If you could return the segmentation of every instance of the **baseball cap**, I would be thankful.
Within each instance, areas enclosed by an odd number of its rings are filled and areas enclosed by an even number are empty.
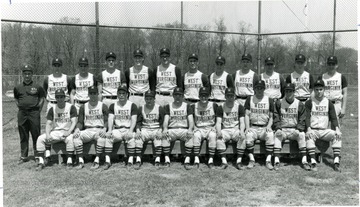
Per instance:
[[[295,91],[295,85],[292,83],[286,83],[284,87],[284,90],[291,90]]]
[[[235,94],[235,92],[234,88],[230,87],[231,88],[226,88],[225,91],[225,95],[231,94]]]
[[[304,63],[306,61],[306,57],[305,56],[301,54],[297,54],[295,57],[295,62],[299,62]]]
[[[275,64],[274,58],[269,56],[269,58],[268,56],[265,60],[265,65],[268,65]]]
[[[138,49],[134,51],[133,54],[134,57],[143,57],[144,56],[143,52],[139,49]]]
[[[220,63],[225,64],[226,61],[224,57],[222,56],[218,56],[216,59],[216,63]]]
[[[318,86],[323,87],[325,86],[325,84],[323,80],[321,79],[317,79],[314,84],[314,87]]]
[[[243,53],[241,60],[245,60],[252,61],[252,56],[249,54],[245,53],[244,55]]]
[[[255,81],[254,88],[260,87],[265,88],[265,81],[263,80],[258,80],[256,83]]]
[[[210,94],[210,92],[207,87],[201,87],[199,90],[199,95],[203,94],[208,95]]]
[[[145,92],[145,97],[155,97],[155,92],[150,90],[149,90]]]
[[[106,52],[106,60],[111,57],[115,59],[116,59],[116,54],[112,52],[108,52],[107,54]]]
[[[22,68],[22,72],[28,71],[33,72],[33,70],[31,66],[29,65],[24,65]]]
[[[57,65],[62,66],[62,60],[59,58],[55,58],[52,60],[52,64],[53,66]]]
[[[88,88],[88,92],[89,94],[92,93],[98,93],[98,91],[97,87],[93,86],[92,86]]]
[[[160,56],[164,54],[170,55],[170,50],[167,48],[162,48],[160,51]]]
[[[88,59],[85,57],[83,57],[79,59],[79,65],[86,65],[87,67],[88,63]]]
[[[57,89],[55,92],[55,97],[58,96],[65,96],[65,94],[64,90],[60,89]]]
[[[338,63],[337,57],[335,56],[329,56],[327,60],[327,64],[333,63],[336,64]]]
[[[126,85],[124,84],[123,84],[118,87],[117,92],[122,91],[128,92],[126,91],[128,90]]]
[[[188,60],[193,59],[199,60],[198,59],[198,55],[194,53],[193,52],[190,56],[189,54]]]
[[[182,88],[178,87],[177,87],[173,90],[173,94],[180,94],[180,95],[184,94],[184,92]]]

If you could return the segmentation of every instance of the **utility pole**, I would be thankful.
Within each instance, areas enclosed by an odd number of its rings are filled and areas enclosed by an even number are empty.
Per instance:
[[[96,26],[95,43],[95,48],[96,46],[95,53],[95,58],[96,68],[95,70],[97,75],[100,71],[100,57],[99,40],[99,2],[95,2],[95,6],[96,22]]]
[[[260,76],[261,70],[260,72],[261,68],[261,39],[262,41],[261,32],[261,0],[259,0],[258,9],[258,48],[257,61],[258,73]]]

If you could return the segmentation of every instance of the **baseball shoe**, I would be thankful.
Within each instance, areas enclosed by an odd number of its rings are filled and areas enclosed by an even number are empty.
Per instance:
[[[29,161],[28,158],[22,157],[17,161],[17,164],[22,164]]]
[[[108,170],[111,166],[112,165],[108,162],[105,162],[104,169],[104,170]]]
[[[278,171],[280,167],[280,163],[278,162],[276,163],[275,164],[273,168],[275,171]]]
[[[266,166],[269,170],[273,170],[274,168],[272,164],[270,164],[272,163],[268,161],[267,163],[266,161]]]
[[[165,167],[170,167],[170,162],[165,162]]]
[[[94,162],[90,169],[94,170],[99,168],[99,163],[95,162]]]
[[[314,171],[316,171],[314,172],[318,171],[317,164],[316,163],[312,163],[311,165],[311,169],[309,170]]]
[[[341,172],[340,165],[339,163],[334,163],[334,170],[338,172]]]
[[[245,166],[241,163],[243,162],[240,162],[236,164],[236,168],[239,170],[244,170],[245,168]]]
[[[73,165],[72,163],[67,163],[66,166],[67,169],[72,169]]]
[[[131,168],[133,165],[133,163],[132,162],[128,162],[127,164],[127,168]]]
[[[136,162],[134,165],[134,169],[139,170],[141,166],[141,162]]]
[[[45,157],[44,160],[44,164],[45,166],[49,164],[50,164],[51,160],[51,158],[49,157]]]
[[[159,168],[160,166],[160,162],[155,162],[155,167]]]
[[[225,170],[228,166],[228,164],[226,163],[222,163],[220,167],[221,169]]]
[[[199,163],[194,163],[194,166],[197,168],[199,168]]]
[[[79,170],[80,169],[84,168],[84,163],[80,162],[76,168],[77,169]]]
[[[42,171],[40,170],[44,169],[45,165],[41,163],[37,165],[36,170],[37,171]]]
[[[250,160],[248,165],[247,166],[248,169],[254,168],[255,165],[255,161],[251,160]]]
[[[191,168],[189,163],[184,163],[184,167],[186,170],[190,170]]]
[[[302,163],[302,168],[306,170],[306,171],[310,171],[311,169],[310,165],[306,162],[307,163]]]
[[[214,168],[214,164],[213,163],[209,163],[208,166],[211,170],[212,169]]]

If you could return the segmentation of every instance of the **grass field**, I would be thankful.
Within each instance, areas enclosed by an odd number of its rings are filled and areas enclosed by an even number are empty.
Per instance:
[[[251,170],[239,171],[233,166],[229,166],[226,170],[215,169],[210,171],[204,163],[199,169],[185,170],[180,162],[173,162],[170,168],[164,168],[156,169],[150,162],[145,162],[140,170],[127,169],[121,162],[117,162],[107,171],[90,171],[91,162],[86,163],[85,168],[78,171],[74,169],[68,170],[64,167],[54,164],[40,172],[35,171],[35,162],[31,161],[21,165],[17,165],[20,151],[16,114],[17,110],[14,103],[3,99],[3,128],[4,206],[185,206],[227,206],[272,205],[294,206],[305,205],[359,205],[358,118],[358,89],[349,89],[349,99],[347,115],[343,122],[343,143],[341,164],[342,170],[341,174],[332,170],[331,149],[324,158],[324,162],[320,164],[318,172],[307,172],[301,169],[297,159],[284,158],[280,171],[268,171],[262,163]],[[42,119],[43,127],[45,122],[45,114],[43,113]],[[355,116],[349,116],[350,112]]]

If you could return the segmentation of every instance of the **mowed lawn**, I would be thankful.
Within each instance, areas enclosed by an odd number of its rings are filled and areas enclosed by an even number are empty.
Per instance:
[[[129,169],[121,162],[115,162],[108,171],[90,171],[91,161],[87,162],[83,170],[68,170],[64,167],[54,164],[40,172],[35,171],[35,162],[31,161],[21,165],[17,165],[20,151],[16,114],[17,110],[14,102],[3,101],[3,125],[4,206],[226,206],[259,205],[359,205],[358,120],[358,96],[357,89],[349,89],[347,117],[343,121],[343,146],[341,154],[341,174],[332,170],[332,150],[328,150],[323,163],[319,164],[319,172],[307,172],[301,169],[297,158],[283,158],[282,166],[279,171],[270,171],[265,168],[263,158],[258,158],[259,164],[252,170],[239,171],[232,165],[225,170],[215,169],[210,171],[205,164],[201,164],[200,169],[185,170],[181,162],[172,162],[171,168],[164,168],[156,169],[151,162],[145,162],[140,170]],[[43,128],[44,132],[45,112],[42,117]]]

